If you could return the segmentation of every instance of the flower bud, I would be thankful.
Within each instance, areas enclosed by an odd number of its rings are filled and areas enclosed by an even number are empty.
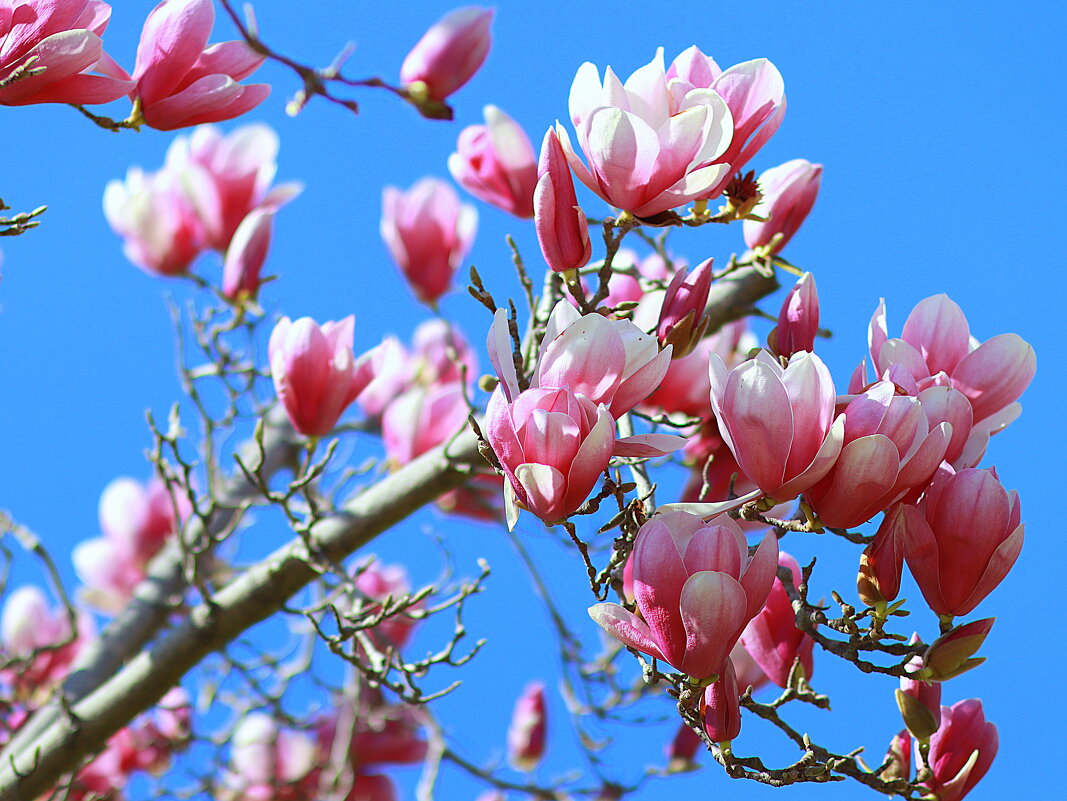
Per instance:
[[[800,277],[783,302],[778,319],[778,324],[768,338],[774,352],[787,358],[799,351],[813,352],[815,337],[818,331],[819,321],[819,302],[814,276],[807,271]]]
[[[913,736],[921,742],[926,742],[932,734],[938,730],[941,722],[941,686],[939,682],[925,681],[917,677],[921,674],[922,662],[921,657],[916,657],[908,665],[915,669],[915,679],[904,675],[900,680],[900,688],[895,691],[897,703],[906,726]],[[918,639],[914,636],[913,643]]]
[[[538,164],[537,181],[534,193],[534,220],[539,243],[546,262],[553,271],[562,272],[578,269],[588,263],[592,251],[585,214],[579,207],[569,166],[554,128],[550,128],[544,138]]]
[[[904,535],[903,506],[899,503],[887,511],[873,541],[861,555],[857,583],[857,592],[863,603],[882,611],[887,604],[895,599],[899,591],[903,563]]]
[[[985,661],[984,657],[972,657],[981,646],[995,622],[995,618],[987,618],[955,627],[934,641],[924,653],[922,659],[923,667],[920,673],[921,677],[928,681],[946,681],[961,674]]]
[[[494,10],[477,7],[465,7],[454,10],[430,27],[406,57],[400,68],[400,79],[420,109],[429,116],[451,119],[451,111],[443,106],[443,101],[473,77],[488,55],[491,41],[489,29]]]
[[[723,673],[719,679],[706,688],[702,701],[704,729],[710,739],[719,743],[731,741],[737,737],[741,728],[741,721],[736,674],[731,661],[727,659]]]
[[[517,771],[530,772],[536,768],[544,755],[546,740],[546,711],[544,685],[539,682],[529,684],[516,703],[511,724],[507,733],[508,747],[508,761]]]
[[[882,778],[888,781],[895,780],[909,781],[911,773],[911,762],[912,742],[911,737],[907,730],[903,730],[896,735],[891,742],[888,751],[889,766],[882,773]]]
[[[708,258],[687,275],[687,269],[683,267],[677,271],[667,288],[663,298],[657,330],[657,336],[662,347],[673,345],[672,359],[679,359],[689,354],[701,339],[706,328],[704,313],[712,279],[712,259]]]
[[[223,267],[222,290],[226,297],[236,302],[243,298],[256,299],[260,283],[260,275],[270,247],[273,230],[274,209],[261,209],[253,210],[238,226],[226,252]]]
[[[537,177],[537,160],[528,136],[515,121],[496,106],[487,105],[483,111],[486,124],[466,127],[460,134],[456,151],[448,159],[449,172],[458,183],[478,198],[520,218],[533,217],[533,196]]]
[[[820,185],[822,165],[811,163],[803,159],[795,159],[762,173],[758,179],[764,199],[755,208],[754,213],[767,219],[766,223],[749,219],[744,222],[744,238],[748,247],[754,250],[769,245],[773,242],[772,253],[780,252],[800,227],[813,207]]]

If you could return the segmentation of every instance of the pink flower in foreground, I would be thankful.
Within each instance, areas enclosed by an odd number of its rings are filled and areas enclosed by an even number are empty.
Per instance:
[[[486,59],[491,43],[489,27],[495,10],[477,7],[464,7],[450,12],[427,31],[405,58],[400,70],[401,82],[417,101],[427,100],[441,102],[471,79]]]
[[[769,140],[781,125],[786,108],[784,82],[780,73],[770,61],[761,58],[737,64],[722,72],[715,61],[694,46],[687,49],[674,60],[666,72],[671,95],[679,102],[693,89],[704,88],[712,89],[720,95],[730,109],[734,128],[729,148],[714,161],[720,164],[728,164],[731,169],[707,195],[709,199],[718,195],[734,173],[740,171],[763,145]]]
[[[478,198],[521,218],[531,218],[534,213],[533,203],[534,189],[538,176],[536,155],[527,135],[515,121],[496,106],[487,105],[483,112],[487,124],[466,127],[460,134],[456,151],[448,159],[449,172],[458,183]]]
[[[511,723],[507,732],[508,752],[508,761],[516,770],[527,772],[534,770],[544,755],[546,743],[546,707],[543,683],[535,682],[527,686],[516,703]]]
[[[105,215],[112,229],[124,238],[124,253],[130,261],[148,273],[161,276],[183,275],[207,245],[204,225],[194,202],[186,192],[177,175],[165,170],[155,173],[146,173],[138,167],[130,167],[125,181],[113,180],[106,185],[103,201]]]
[[[980,461],[990,437],[1007,426],[1022,410],[1017,401],[1036,372],[1036,356],[1032,347],[1015,333],[1004,333],[977,345],[972,338],[966,317],[958,305],[944,294],[923,299],[910,313],[900,338],[888,339],[885,305],[881,303],[872,318],[869,329],[870,356],[877,377],[889,377],[902,386],[909,376],[916,384],[907,388],[910,394],[917,394],[935,386],[950,386],[965,395],[971,404],[973,426],[961,455],[952,462],[958,468],[974,466]],[[941,418],[954,421],[954,430],[960,418],[956,416]],[[864,375],[857,383],[866,383]]]
[[[909,568],[931,610],[944,618],[968,614],[1003,580],[1017,559],[1023,543],[1024,525],[1020,522],[1021,508],[1017,493],[1003,488],[994,470],[969,468],[956,473],[946,464],[937,474],[918,506],[904,505],[906,537],[905,555]]]
[[[564,272],[577,269],[589,262],[592,250],[588,234],[588,224],[584,213],[578,204],[570,169],[555,130],[550,127],[543,141],[537,168],[537,179],[533,199],[533,213],[538,241],[546,262],[553,271]]]
[[[809,162],[803,159],[795,159],[761,173],[758,180],[763,199],[754,209],[753,214],[766,218],[766,223],[746,219],[743,224],[744,238],[747,246],[754,250],[768,245],[781,233],[781,237],[773,247],[772,253],[779,253],[798,230],[812,209],[820,187],[822,165]]]
[[[607,632],[626,645],[667,663],[697,680],[723,676],[730,653],[746,624],[764,607],[776,570],[777,540],[769,530],[751,558],[743,533],[735,522],[723,514],[705,523],[699,517],[683,512],[667,512],[654,515],[639,530],[632,555],[634,594],[639,616],[614,603],[601,603],[589,608],[589,615]]]
[[[844,410],[844,439],[838,459],[827,475],[803,493],[827,527],[846,528],[862,524],[900,499],[910,490],[925,487],[942,461],[951,438],[951,427],[947,422],[932,428],[918,399],[897,394],[895,384],[882,380],[848,403]]]
[[[652,62],[636,71],[623,84],[609,66],[601,83],[598,68],[588,61],[579,68],[570,91],[569,108],[579,147],[584,153],[589,166],[582,163],[561,124],[556,126],[561,145],[576,176],[605,201],[639,217],[651,217],[700,198],[731,173],[729,165],[712,163],[727,151],[733,134],[731,113],[722,97],[710,88],[693,88],[681,98],[673,98],[669,92],[661,48]]]
[[[176,137],[167,152],[165,170],[177,175],[197,209],[205,230],[206,247],[225,253],[242,222],[256,209],[277,209],[299,194],[303,187],[298,183],[286,183],[272,188],[271,184],[277,172],[278,136],[268,125],[253,124],[240,127],[225,136],[212,125],[198,126],[190,135]]]
[[[110,19],[111,7],[100,0],[7,0],[0,8],[0,105],[11,106],[53,102],[58,103],[95,104],[111,102],[129,93],[134,84],[125,73],[103,50],[102,36]]]
[[[449,289],[453,275],[472,246],[477,227],[477,211],[471,206],[461,203],[451,186],[436,178],[423,178],[405,193],[394,187],[386,187],[383,193],[383,209],[380,227],[381,235],[390,253],[419,300],[432,305]]]
[[[958,801],[966,796],[988,771],[998,750],[998,733],[995,725],[985,720],[980,699],[969,699],[941,709],[941,726],[931,738],[929,757],[927,763],[934,775],[922,783],[934,793],[939,801]]]
[[[765,604],[740,635],[740,643],[771,681],[783,688],[787,687],[790,673],[796,660],[800,660],[804,678],[810,679],[813,672],[813,639],[796,627],[794,609],[782,583],[776,575]],[[800,583],[801,575],[799,565],[791,555],[780,551],[777,565],[788,568],[792,574],[794,586]]]
[[[226,42],[208,46],[215,15],[212,0],[164,0],[148,15],[141,35],[133,78],[137,83],[135,92],[145,124],[160,130],[168,130],[231,119],[247,112],[263,101],[271,91],[267,84],[242,85],[238,82],[255,71],[266,58],[250,48],[244,40]]]
[[[75,547],[71,557],[79,577],[85,585],[86,600],[105,612],[116,613],[126,604],[137,584],[146,576],[148,563],[191,512],[189,501],[180,487],[174,487],[173,495],[159,478],[154,477],[145,485],[131,478],[120,478],[109,483],[102,493],[99,504],[99,522],[105,536],[84,541]]]
[[[804,351],[794,354],[784,369],[769,353],[762,351],[728,372],[722,360],[713,353],[710,359],[711,399],[722,438],[734,454],[744,474],[756,484],[762,493],[778,502],[791,500],[820,480],[830,471],[841,450],[844,432],[844,418],[835,418],[836,393],[829,372],[818,356]]]
[[[350,316],[338,322],[328,322],[320,326],[312,319],[307,317],[292,321],[286,317],[279,321],[272,332],[269,343],[270,369],[276,393],[296,430],[305,436],[318,437],[328,434],[344,411],[359,394],[371,379],[369,359],[355,360],[352,352],[354,319]]]

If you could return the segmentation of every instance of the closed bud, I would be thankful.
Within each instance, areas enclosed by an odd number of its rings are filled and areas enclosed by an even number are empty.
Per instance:
[[[736,676],[731,660],[727,659],[723,673],[719,679],[706,688],[703,699],[703,716],[705,732],[711,740],[721,743],[731,741],[737,737],[741,728],[741,719],[739,703],[739,695]]]
[[[491,8],[465,7],[454,10],[430,27],[406,57],[400,69],[400,80],[422,113],[429,117],[451,119],[451,111],[442,101],[470,80],[487,58],[491,40],[489,28],[494,12]]]
[[[790,291],[784,301],[779,314],[777,326],[774,330],[776,353],[787,358],[799,351],[813,352],[815,337],[818,331],[819,321],[819,303],[815,279],[811,273],[805,272]]]
[[[890,744],[887,755],[889,763],[880,776],[887,781],[898,780],[909,781],[911,774],[911,764],[912,742],[911,737],[907,730],[903,730],[894,737]]]
[[[755,214],[764,218],[767,222],[758,222],[752,219],[744,221],[744,238],[748,247],[754,249],[770,246],[772,254],[780,252],[800,227],[814,205],[821,181],[822,165],[811,163],[803,159],[795,159],[763,172],[758,179],[763,196],[761,203],[755,207]]]
[[[516,703],[511,724],[508,731],[508,761],[517,770],[529,772],[535,769],[544,755],[546,740],[546,711],[544,685],[539,682],[529,684]]]
[[[861,601],[883,613],[886,605],[897,597],[902,572],[904,535],[902,505],[896,505],[887,512],[872,542],[861,555],[857,583],[857,591]]]
[[[920,676],[927,681],[946,681],[961,674],[983,662],[984,658],[972,657],[981,646],[995,622],[995,618],[987,618],[955,627],[940,637],[931,644],[922,657],[923,667]]]
[[[712,258],[700,263],[690,274],[684,267],[678,270],[668,286],[664,295],[656,334],[662,347],[673,345],[672,359],[679,359],[689,354],[700,340],[706,328],[704,313],[712,279]]]
[[[546,262],[553,271],[562,272],[578,269],[588,263],[592,252],[585,215],[578,204],[569,165],[554,128],[550,128],[544,138],[538,164],[537,181],[534,193],[534,220],[539,243]]]

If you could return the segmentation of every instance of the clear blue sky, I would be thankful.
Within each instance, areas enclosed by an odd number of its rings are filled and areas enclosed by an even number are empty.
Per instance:
[[[427,315],[410,298],[378,235],[381,187],[407,186],[424,175],[447,177],[445,162],[463,125],[481,122],[482,105],[494,102],[518,120],[536,143],[554,119],[567,119],[567,93],[576,68],[586,59],[628,75],[663,45],[669,58],[694,43],[725,66],[763,55],[784,74],[790,105],[783,126],[752,164],[758,171],[798,156],[825,164],[822,193],[813,215],[784,255],[817,275],[825,324],[835,336],[819,348],[841,386],[865,351],[867,321],[881,296],[887,300],[891,333],[898,332],[915,301],[945,291],[962,306],[978,339],[1014,330],[1037,348],[1039,373],[1023,399],[1024,415],[993,442],[984,464],[995,464],[1005,485],[1020,490],[1028,537],[1015,571],[974,615],[998,617],[980,669],[945,686],[945,703],[979,695],[1002,737],[998,760],[971,798],[1050,797],[1062,744],[1064,647],[1058,620],[1059,513],[1065,434],[1056,359],[1062,345],[1064,183],[1062,18],[1049,1],[891,4],[756,2],[741,4],[604,4],[548,1],[498,4],[492,51],[482,72],[455,96],[456,123],[427,122],[387,93],[361,92],[359,117],[316,99],[297,119],[285,117],[284,103],[297,87],[294,74],[269,64],[255,76],[274,85],[274,95],[243,121],[266,120],[282,135],[279,180],[303,180],[305,194],[281,213],[267,271],[281,275],[261,296],[267,310],[325,320],[355,313],[358,351],[390,331],[406,338]],[[97,535],[96,505],[101,489],[116,475],[147,475],[145,408],[162,415],[179,396],[164,292],[185,292],[128,265],[100,210],[103,187],[133,163],[155,170],[173,136],[153,131],[112,133],[95,128],[69,107],[0,108],[6,134],[0,196],[17,211],[50,205],[39,230],[1,242],[0,357],[6,383],[0,398],[0,505],[40,534],[73,579],[65,554],[81,539]],[[410,562],[417,583],[436,576],[439,556],[427,532],[447,537],[460,569],[473,573],[475,556],[485,555],[496,569],[489,595],[470,605],[468,628],[491,643],[465,674],[466,685],[438,706],[473,761],[500,754],[513,699],[530,678],[552,679],[556,659],[545,615],[526,588],[517,560],[501,532],[424,513],[375,543],[375,553]],[[451,4],[415,1],[399,12],[383,3],[280,3],[256,3],[263,37],[271,46],[307,63],[326,65],[349,39],[358,46],[348,74],[395,79],[406,51]],[[802,716],[815,741],[845,750],[865,744],[875,764],[899,725],[890,680],[867,679],[817,653],[814,686],[833,697],[836,711]],[[532,227],[479,202],[480,230],[471,260],[497,294],[517,293],[503,236],[512,232],[530,263],[538,259]],[[579,626],[589,601],[582,569],[528,518],[518,532],[545,563]],[[852,591],[856,552],[811,536],[783,546],[799,557],[820,554],[819,592]],[[733,798],[770,798],[775,791],[727,780],[715,766],[649,788],[641,798],[729,792]],[[658,761],[675,725],[671,721],[628,732],[610,759],[628,770]],[[130,69],[148,2],[122,0],[105,39],[108,52]],[[675,237],[675,248],[692,263],[744,249],[739,226]],[[575,766],[562,700],[550,698],[553,734],[543,778]],[[443,309],[480,344],[489,318],[461,290],[444,299]],[[779,797],[853,799],[867,791],[849,784],[779,790]],[[758,721],[747,719],[737,749],[751,754],[779,740]],[[475,797],[475,788],[453,775],[445,778],[441,798]],[[914,626],[933,637],[934,621],[915,604]],[[214,40],[234,38],[220,11]],[[794,758],[791,750],[769,746],[772,763]],[[587,194],[579,197],[593,215],[604,209]],[[472,705],[480,706],[475,730],[466,727]],[[205,256],[201,268],[217,276],[217,265]],[[912,584],[902,594],[919,601]]]

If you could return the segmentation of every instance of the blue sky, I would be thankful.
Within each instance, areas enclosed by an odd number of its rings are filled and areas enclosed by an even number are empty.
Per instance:
[[[629,75],[663,45],[668,59],[694,43],[724,66],[760,56],[773,60],[784,76],[790,106],[781,129],[750,165],[759,171],[799,156],[825,165],[822,192],[814,212],[784,255],[818,277],[824,325],[835,333],[819,350],[841,385],[865,352],[866,324],[880,297],[886,297],[891,333],[898,332],[914,303],[942,291],[961,304],[978,339],[1016,331],[1038,351],[1038,375],[1023,398],[1024,415],[993,442],[984,464],[995,464],[1006,486],[1020,490],[1028,538],[1014,572],[973,615],[999,617],[984,650],[987,665],[945,686],[946,703],[977,695],[1001,733],[1000,755],[972,798],[997,798],[1011,791],[1039,798],[1052,780],[1064,705],[1059,681],[1065,651],[1055,615],[1059,493],[1065,438],[1057,368],[1065,284],[1060,256],[1066,170],[1062,152],[1062,21],[1053,3],[887,4],[756,2],[744,4],[602,4],[554,1],[498,4],[492,49],[484,69],[454,97],[456,123],[426,121],[386,92],[359,91],[359,117],[316,99],[295,120],[284,115],[285,102],[297,87],[295,75],[269,63],[255,77],[274,85],[273,96],[245,120],[271,123],[282,137],[279,180],[303,180],[305,193],[280,213],[268,271],[282,276],[261,295],[267,311],[326,320],[355,313],[357,351],[373,346],[388,331],[405,338],[429,313],[414,304],[377,233],[382,186],[408,186],[425,174],[448,178],[445,162],[463,125],[480,123],[482,105],[494,102],[522,124],[536,144],[554,119],[565,119],[569,82],[583,60]],[[17,211],[50,205],[39,230],[1,242],[0,355],[6,382],[0,398],[0,506],[38,532],[73,578],[65,553],[78,541],[95,535],[98,493],[116,475],[147,475],[145,408],[161,415],[179,397],[165,293],[187,298],[185,288],[147,276],[127,263],[100,210],[104,185],[134,164],[157,169],[173,134],[100,131],[67,107],[0,108],[6,134],[0,196]],[[502,532],[426,513],[383,537],[374,547],[384,558],[409,561],[418,583],[436,576],[439,557],[428,534],[446,537],[462,571],[484,554],[496,569],[488,595],[470,605],[468,628],[491,641],[439,712],[474,761],[500,754],[513,699],[532,677],[553,681],[555,655],[545,614],[527,588],[518,561]],[[266,1],[256,4],[262,35],[271,46],[306,63],[326,65],[348,40],[358,45],[347,72],[395,80],[402,58],[427,26],[452,7],[442,2],[406,3],[403,14],[378,3],[294,5]],[[899,725],[889,680],[866,679],[816,653],[815,687],[834,698],[835,711],[800,716],[816,741],[843,749],[866,744],[874,764]],[[512,232],[529,264],[538,258],[532,226],[468,197],[479,208],[480,230],[471,259],[497,296],[518,292],[503,236]],[[517,532],[544,563],[578,626],[590,601],[579,563],[525,517]],[[796,557],[819,555],[820,592],[851,591],[857,553],[821,537],[782,543]],[[627,779],[634,766],[655,763],[674,728],[670,721],[629,731],[610,757]],[[727,780],[715,766],[647,789],[641,799],[705,791],[764,798],[774,791]],[[123,0],[104,41],[116,59],[131,69],[140,25],[154,3]],[[692,263],[744,249],[739,226],[674,236],[674,248]],[[577,765],[560,697],[550,699],[554,733],[543,779]],[[443,311],[480,344],[489,320],[459,289],[443,300]],[[792,757],[758,721],[747,720],[737,748],[746,754],[768,747],[775,763]],[[862,790],[847,784],[778,791],[792,798],[857,798]],[[443,798],[475,797],[475,787],[449,774]],[[916,602],[910,623],[933,637],[934,620]],[[480,707],[477,731],[461,728],[472,704]],[[234,37],[220,10],[214,41]],[[604,207],[587,193],[578,197],[592,215]],[[219,267],[206,255],[199,269],[216,276]]]

